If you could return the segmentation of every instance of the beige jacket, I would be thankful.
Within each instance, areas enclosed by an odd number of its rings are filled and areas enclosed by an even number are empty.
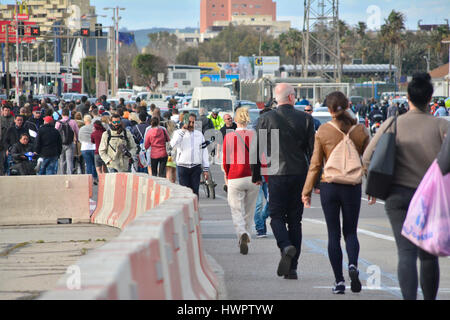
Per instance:
[[[321,126],[317,132],[315,138],[314,150],[306,181],[302,193],[303,196],[311,196],[312,191],[319,177],[321,170],[325,165],[327,160],[334,149],[343,139],[344,135],[331,125],[327,123]],[[360,155],[362,155],[369,143],[370,139],[369,133],[366,127],[359,123],[356,128],[350,133],[350,138],[354,143]],[[333,123],[337,125],[344,133],[348,133],[352,125],[347,125],[340,121],[333,119]],[[324,176],[322,174],[321,182],[327,182]]]
[[[119,135],[116,131],[111,130],[111,138],[108,146],[108,131],[104,131],[99,147],[99,154],[101,158],[107,166],[109,168],[115,169],[119,172],[127,172],[129,167],[130,158],[124,155],[121,151],[120,144],[127,144],[123,134],[127,134],[128,140],[127,148],[131,155],[135,155],[137,151],[136,143],[135,142],[133,136],[129,131],[124,129]]]

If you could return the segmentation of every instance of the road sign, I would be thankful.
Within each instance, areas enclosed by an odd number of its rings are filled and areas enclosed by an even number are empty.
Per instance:
[[[165,78],[165,74],[163,73],[158,73],[158,82],[164,82]]]
[[[26,20],[29,20],[29,15],[27,14],[18,14],[17,19],[22,21]],[[16,18],[16,16],[14,16],[14,21]]]
[[[69,73],[66,73],[65,76],[65,83],[70,85],[71,84],[73,83],[73,74]]]
[[[16,27],[15,22],[7,21],[0,21],[0,43],[5,43],[6,41],[6,28],[8,28],[8,33],[9,37],[8,42],[11,43],[15,43],[16,41]],[[24,30],[24,35],[19,37],[19,42],[25,42],[29,43],[37,39],[35,38],[37,37],[32,35],[32,27],[36,27],[36,23],[35,22],[31,22],[25,21],[27,22],[20,22],[23,24]]]

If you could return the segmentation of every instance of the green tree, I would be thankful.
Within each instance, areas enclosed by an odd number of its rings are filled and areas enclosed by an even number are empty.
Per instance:
[[[133,61],[132,66],[138,71],[140,84],[149,87],[154,90],[157,86],[157,77],[158,73],[167,73],[167,61],[163,58],[155,55],[149,54],[140,54],[135,57]]]
[[[403,13],[393,10],[390,14],[386,20],[385,18],[385,24],[381,26],[381,41],[389,46],[389,78],[392,79],[392,62],[394,50],[397,54],[399,50],[399,44],[402,38],[402,31],[405,30],[405,17]]]
[[[294,76],[297,76],[297,71],[298,57],[301,56],[302,50],[302,33],[295,29],[290,29],[287,33],[281,34],[279,39],[282,47],[283,47],[287,55],[293,58],[294,70]]]
[[[177,64],[192,65],[198,65],[200,57],[200,53],[199,48],[189,48],[183,51],[177,56],[176,61]]]
[[[96,72],[96,61],[95,57],[90,56],[85,58],[80,62],[80,68],[82,68],[82,74],[84,78],[84,88],[82,88],[82,93],[87,93],[93,96],[96,92],[95,78]]]

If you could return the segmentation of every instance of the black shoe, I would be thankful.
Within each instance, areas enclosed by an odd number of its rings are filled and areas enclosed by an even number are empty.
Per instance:
[[[288,276],[290,271],[292,258],[296,255],[296,249],[295,247],[291,245],[283,249],[282,256],[278,266],[277,275],[281,277],[286,275]]]
[[[357,293],[361,292],[362,285],[359,279],[359,272],[355,266],[354,265],[350,265],[349,268],[349,274],[351,281],[351,291],[355,293]]]
[[[243,234],[240,239],[239,246],[240,244],[240,253],[244,255],[247,255],[248,253],[248,246],[249,238],[247,234]]]
[[[346,282],[342,281],[338,283],[335,283],[333,288],[332,290],[333,294],[345,294],[345,283]]]
[[[296,270],[290,270],[289,274],[284,276],[284,279],[294,280],[298,280],[298,276]]]

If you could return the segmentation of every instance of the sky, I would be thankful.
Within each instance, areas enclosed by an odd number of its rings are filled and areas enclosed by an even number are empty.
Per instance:
[[[98,14],[107,14],[110,18],[99,18],[99,22],[105,25],[112,25],[112,10],[102,10],[106,7],[120,6],[127,9],[120,12],[122,19],[119,24],[121,28],[125,27],[129,30],[136,30],[157,27],[179,28],[192,27],[199,27],[200,15],[200,0],[91,0],[91,5],[96,6]],[[418,20],[422,19],[422,24],[435,24],[446,23],[445,19],[450,19],[450,0],[340,0],[340,19],[351,25],[355,25],[361,20],[376,30],[393,9],[403,13],[407,16],[406,24],[408,29],[417,29]],[[304,0],[277,0],[277,20],[290,20],[293,27],[303,29]],[[15,1],[0,1],[2,3],[11,3]]]

